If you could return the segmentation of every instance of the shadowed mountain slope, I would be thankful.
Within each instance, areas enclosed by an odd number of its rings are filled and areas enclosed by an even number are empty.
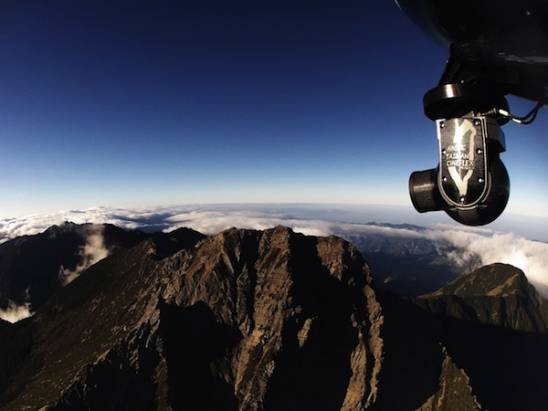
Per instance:
[[[0,410],[42,409],[61,410],[360,410],[544,410],[548,401],[547,384],[548,357],[546,323],[546,302],[530,285],[520,270],[497,263],[461,277],[433,293],[412,299],[374,290],[369,269],[354,246],[336,237],[318,238],[297,234],[283,226],[263,231],[231,229],[207,238],[191,230],[181,229],[169,234],[150,235],[138,244],[127,249],[122,247],[83,272],[79,277],[46,300],[33,317],[12,324],[0,322]]]
[[[418,299],[417,304],[432,315],[434,327],[439,338],[456,364],[464,370],[470,378],[470,383],[479,402],[488,410],[545,410],[548,403],[548,392],[545,387],[548,382],[548,304],[529,283],[521,270],[505,264],[493,264],[463,276],[436,292]]]
[[[493,264],[479,269],[469,274],[461,276],[448,285],[433,293],[419,298],[418,303],[432,313],[462,320],[474,321],[495,326],[519,331],[541,333],[548,334],[548,303],[527,280],[525,274],[520,270],[512,266],[504,264]]]
[[[377,233],[364,232],[359,234],[344,236],[347,240],[351,241],[361,252],[371,269],[376,286],[379,291],[387,291],[406,296],[416,296],[434,291],[455,279],[460,273],[452,260],[446,256],[451,252],[459,252],[456,248],[446,241],[423,238],[412,236],[396,236],[381,232]],[[368,223],[368,225],[376,225],[383,228],[421,232],[424,228],[404,224],[398,225]]]
[[[166,234],[160,233],[146,233],[136,230],[125,230],[109,224],[76,224],[67,222],[58,226],[52,226],[42,233],[15,238],[0,245],[0,309],[6,309],[11,303],[17,305],[30,304],[33,310],[37,309],[54,293],[63,286],[65,273],[70,273],[87,267],[94,253],[105,255],[135,246],[147,238],[153,238],[161,244],[161,253],[169,252],[170,247],[178,247],[179,242],[193,243],[205,237],[201,234],[186,228]]]
[[[359,253],[347,243],[335,238],[312,238],[293,233],[288,229],[279,227],[268,231],[229,230],[160,261],[155,258],[156,245],[152,239],[100,261],[49,300],[34,317],[15,324],[0,335],[0,355],[10,378],[0,379],[0,407],[5,410],[48,406],[52,409],[182,409],[359,409],[374,401],[382,347],[380,307],[370,286],[370,276]],[[4,338],[30,341],[26,347],[6,346]],[[16,365],[9,359],[17,357]]]

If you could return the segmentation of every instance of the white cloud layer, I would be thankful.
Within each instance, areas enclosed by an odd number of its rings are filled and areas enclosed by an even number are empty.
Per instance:
[[[478,266],[490,264],[498,262],[510,264],[524,271],[530,282],[540,286],[540,290],[548,288],[548,243],[530,240],[512,233],[499,233],[476,231],[469,231],[458,229],[442,229],[432,228],[424,234],[429,238],[435,240],[444,240],[449,242],[461,252],[452,252],[447,255],[460,267],[467,269],[472,269]]]
[[[531,240],[517,234],[495,232],[486,228],[470,228],[454,225],[437,225],[427,228],[408,226],[394,226],[374,224],[341,223],[328,220],[329,210],[325,212],[325,219],[314,209],[314,219],[305,219],[306,211],[297,216],[280,207],[276,208],[245,207],[185,206],[166,208],[142,209],[93,208],[82,210],[72,210],[46,215],[34,215],[20,218],[0,219],[0,242],[21,235],[37,233],[54,224],[70,221],[77,223],[109,223],[131,229],[137,228],[170,231],[180,227],[190,227],[206,234],[212,234],[231,227],[264,229],[278,225],[285,225],[305,234],[321,236],[333,234],[351,240],[361,235],[378,235],[391,237],[422,238],[440,242],[453,246],[452,251],[444,251],[463,271],[475,268],[479,265],[501,262],[511,264],[523,270],[531,281],[544,289],[548,289],[548,244]],[[83,252],[89,265],[106,255],[107,251],[102,243],[102,236],[91,236]]]
[[[23,319],[30,317],[32,314],[31,308],[29,302],[22,305],[17,305],[11,301],[10,301],[7,308],[4,310],[0,309],[0,319],[12,323],[14,323]]]

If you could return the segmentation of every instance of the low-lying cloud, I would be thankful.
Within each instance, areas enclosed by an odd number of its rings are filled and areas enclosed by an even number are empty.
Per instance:
[[[37,233],[54,224],[70,221],[77,223],[109,223],[130,229],[158,230],[169,231],[182,227],[189,227],[207,234],[213,234],[231,227],[264,229],[278,225],[285,225],[305,234],[321,236],[328,235],[336,235],[352,241],[361,236],[372,235],[413,239],[424,238],[444,245],[438,249],[464,271],[473,269],[480,265],[501,262],[511,264],[523,270],[531,281],[543,288],[548,289],[548,243],[531,240],[517,234],[496,232],[487,228],[471,228],[455,225],[437,225],[425,228],[409,226],[368,223],[364,224],[338,222],[330,220],[329,211],[325,211],[325,218],[306,219],[306,210],[297,215],[280,207],[276,208],[243,207],[186,206],[179,207],[144,209],[95,208],[81,210],[71,210],[52,214],[0,220],[0,242],[21,235]],[[102,236],[91,235],[83,251],[86,263],[67,276],[67,281],[73,279],[81,271],[108,254],[102,243]],[[318,217],[319,211],[315,208],[313,215]]]
[[[13,323],[32,316],[31,306],[28,302],[22,305],[16,305],[14,302],[10,301],[6,309],[0,309],[0,319],[8,322]]]
[[[459,251],[447,254],[457,266],[470,270],[482,265],[492,264],[497,262],[509,264],[521,269],[532,283],[539,286],[540,291],[548,287],[548,244],[543,242],[535,241],[510,233],[477,232],[454,229],[433,229],[427,231],[425,235],[434,240],[446,240],[456,247]]]
[[[87,229],[86,236],[86,243],[80,250],[81,261],[74,270],[70,270],[61,268],[60,272],[61,280],[65,286],[67,285],[79,276],[81,272],[108,256],[109,252],[104,243],[103,231],[103,227],[99,225],[94,225]]]

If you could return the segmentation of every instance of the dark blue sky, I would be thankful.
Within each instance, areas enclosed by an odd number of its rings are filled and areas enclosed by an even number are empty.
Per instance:
[[[422,95],[438,81],[447,52],[422,34],[391,1],[142,1],[55,1],[3,1],[0,6],[0,138],[2,150],[1,216],[97,205],[132,206],[204,202],[325,202],[394,204],[408,205],[407,180],[410,171],[436,165],[435,126],[422,115]],[[543,136],[547,123],[542,112],[539,122],[527,129],[507,128],[509,152],[505,157],[514,185],[510,211],[543,214],[548,197],[545,191],[547,144]],[[528,109],[528,104],[517,103],[516,111]]]

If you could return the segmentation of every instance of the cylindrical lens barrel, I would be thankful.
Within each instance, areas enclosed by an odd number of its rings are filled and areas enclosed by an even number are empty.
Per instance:
[[[409,182],[409,192],[413,205],[418,212],[423,213],[433,211],[439,211],[443,209],[443,201],[439,192],[437,184],[437,169],[430,169],[428,170],[413,172],[410,177]]]

